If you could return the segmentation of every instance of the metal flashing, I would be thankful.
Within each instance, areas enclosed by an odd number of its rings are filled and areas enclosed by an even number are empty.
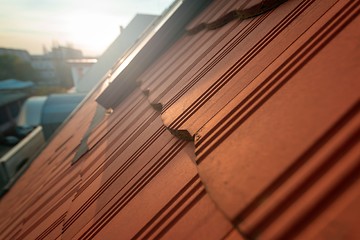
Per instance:
[[[109,78],[110,86],[97,98],[97,102],[106,108],[115,108],[137,85],[136,80],[144,70],[152,64],[154,59],[167,50],[168,47],[180,36],[184,33],[186,24],[190,22],[192,18],[210,2],[210,0],[190,1],[192,0],[178,0],[171,6],[167,12],[146,31],[142,38],[138,41],[118,63],[115,67]]]

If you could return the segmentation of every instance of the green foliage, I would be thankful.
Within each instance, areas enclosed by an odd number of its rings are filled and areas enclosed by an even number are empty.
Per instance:
[[[3,80],[10,79],[14,79],[26,81],[32,81],[36,82],[38,79],[38,75],[37,71],[33,69],[33,68],[29,62],[25,61],[18,57],[13,55],[0,55],[0,81]]]
[[[56,75],[59,80],[60,87],[61,86],[66,88],[70,88],[73,87],[73,81],[72,77],[71,70],[70,66],[64,62],[65,61],[61,59],[59,60],[55,60],[54,63]]]

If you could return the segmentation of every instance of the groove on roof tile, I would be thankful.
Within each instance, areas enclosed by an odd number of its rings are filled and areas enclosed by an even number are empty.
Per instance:
[[[45,230],[35,239],[38,240],[46,239],[50,233],[52,231],[61,224],[64,220],[66,216],[66,213],[65,213],[62,215],[54,222]],[[59,237],[58,235],[57,237]]]
[[[140,91],[134,91],[132,94],[132,98],[126,99],[126,101],[121,108],[116,109],[116,110],[107,120],[100,123],[100,124],[94,131],[89,138],[88,144],[90,148],[92,148],[102,141],[108,136],[111,136],[111,133],[116,130],[117,127],[123,123],[126,118],[128,118],[130,113],[134,111],[134,109],[139,108],[142,102],[146,100],[146,98],[140,98],[139,96],[141,95]]]
[[[97,104],[95,113],[91,121],[90,125],[85,133],[82,138],[80,144],[74,157],[72,161],[72,164],[76,163],[82,155],[83,156],[89,150],[88,143],[88,139],[93,130],[98,126],[105,116],[107,110],[102,107],[103,106],[98,105]]]
[[[220,144],[229,133],[247,119],[251,113],[252,113],[261,105],[265,103],[266,99],[270,99],[271,96],[289,81],[293,75],[297,72],[327,44],[344,26],[339,27],[339,23],[333,24],[332,22],[336,19],[332,18],[324,27],[320,29],[310,38],[278,68],[256,88],[224,118],[218,125],[208,132],[209,135],[214,134],[213,137],[207,136],[197,142],[196,143],[198,160],[199,164],[211,150],[215,148],[217,144]],[[342,15],[343,9],[341,9],[335,17]],[[210,150],[204,151],[205,148]],[[218,133],[214,133],[215,130]]]
[[[197,197],[203,193],[204,188],[200,180],[198,175],[196,175],[163,207],[142,229],[137,232],[137,234],[131,239],[145,239],[156,238],[160,237],[163,232],[177,219],[176,215],[181,215],[183,210],[184,212],[187,208],[186,204],[192,205],[191,199],[196,200]]]
[[[152,121],[151,119],[156,118],[156,113],[152,112],[149,104],[143,104],[146,99],[141,97],[136,97],[133,104],[129,104],[129,107],[122,109],[116,109],[113,115],[105,121],[95,130],[90,137],[89,143],[88,143],[91,148],[91,152],[95,153],[89,155],[85,162],[90,162],[83,168],[82,172],[86,180],[88,174],[92,174],[92,170],[95,166],[95,164],[102,164],[106,160],[115,152],[116,142],[122,139],[129,139],[123,142],[128,144],[136,136],[142,132],[138,129],[143,129],[146,124]],[[135,122],[128,119],[134,115]],[[96,161],[94,161],[100,157],[104,160],[98,162]],[[136,125],[136,122],[141,122],[140,125]]]
[[[155,102],[158,101],[178,83],[179,81],[184,79],[193,68],[203,59],[209,54],[215,54],[214,57],[205,62],[204,66],[198,70],[190,76],[191,81],[186,82],[186,85],[182,87],[182,88],[175,97],[165,103],[163,112],[165,111],[170,107],[173,102],[177,100],[192,87],[205,76],[206,73],[220,61],[240,42],[251,33],[251,30],[257,27],[266,17],[261,17],[253,22],[249,22],[244,26],[240,26],[238,34],[228,41],[224,47],[220,49],[216,53],[212,53],[216,46],[220,44],[231,32],[237,31],[237,27],[239,27],[239,24],[235,24],[225,31],[220,34],[215,32],[207,37],[206,39],[197,36],[192,38],[199,40],[199,46],[205,45],[202,42],[211,42],[210,46],[207,46],[206,50],[198,53],[201,48],[195,48],[193,52],[181,63],[176,62],[180,66],[189,62],[189,65],[180,75],[176,76],[176,80],[172,81],[170,85],[151,101]],[[193,56],[195,54],[199,54],[195,59],[190,61],[189,57]],[[154,87],[155,89],[159,87],[165,83],[161,82]],[[171,76],[167,76],[162,78],[164,82]],[[180,48],[184,51],[187,48]],[[189,55],[189,52],[185,53]]]
[[[155,66],[149,67],[139,78],[140,86],[143,91],[145,91],[145,95],[149,95],[152,90],[148,88],[149,84],[152,84],[152,89],[156,89],[161,85],[166,83],[170,76],[165,77],[161,76],[165,71],[169,70],[176,71],[177,68],[173,66],[175,65],[180,66],[189,62],[189,57],[183,60],[183,56],[189,48],[193,47],[197,44],[202,47],[203,41],[208,42],[212,41],[211,36],[204,36],[208,38],[206,40],[199,37],[190,37],[185,35],[181,41],[177,41],[160,59]],[[226,9],[226,6],[222,6],[222,4],[219,4],[219,9],[215,9],[215,13],[219,14],[220,13]],[[195,52],[193,52],[193,55],[198,52],[204,57],[208,52],[201,52],[201,47],[195,49]],[[161,77],[162,81],[155,86],[154,87],[153,82],[158,80]],[[234,3],[231,3],[229,9],[230,9]],[[155,100],[150,102],[156,102]],[[220,3],[222,2],[220,1],[217,2]]]
[[[183,34],[185,25],[189,23],[189,21],[211,1],[209,0],[200,0],[196,1],[177,1],[174,5],[174,12],[169,11],[164,17],[167,21],[159,21],[160,26],[154,26],[147,36],[142,39],[141,40],[136,48],[125,61],[129,61],[127,65],[117,67],[119,71],[114,77],[116,80],[111,83],[112,86],[107,88],[97,99],[100,104],[106,108],[115,108],[133,90],[137,87],[136,80],[144,70],[152,64],[154,58],[158,57],[170,46],[176,41],[179,36]]]
[[[7,235],[3,237],[6,239],[18,239],[18,236],[21,232],[22,230],[19,226],[18,228],[20,229],[9,232],[14,234],[12,235]]]
[[[51,156],[48,161],[48,164],[52,164],[54,160],[55,162],[56,160],[56,159],[60,157],[67,149],[65,146],[66,145],[61,145],[64,146],[58,149],[57,150],[54,155]]]
[[[41,205],[37,204],[36,205],[34,201],[34,205],[37,207],[35,209],[31,209],[31,211],[28,210],[29,213],[23,218],[23,222],[25,225],[28,221],[33,220],[32,218],[39,212],[45,207],[50,205],[49,204],[55,197],[64,191],[61,187],[62,191],[57,191],[55,192],[43,201],[42,200]],[[64,189],[66,189],[65,187],[69,185],[70,185],[70,183],[74,182],[75,178],[77,178],[79,177],[75,175],[63,184]],[[70,188],[70,192],[71,191],[74,189]],[[76,182],[79,183],[79,182],[80,181]]]
[[[206,29],[209,30],[213,30],[221,27],[236,19],[239,20],[243,20],[254,17],[258,16],[272,10],[281,4],[287,1],[288,0],[262,0],[261,2],[254,6],[252,6],[248,8],[242,9],[238,9],[231,11],[228,13],[222,16],[218,19],[214,21],[207,23],[202,23],[187,30],[189,34],[195,34],[201,31]]]
[[[90,114],[94,117],[96,106],[94,99],[87,101],[52,141],[12,192],[1,202],[0,239],[57,239],[116,239],[120,236],[124,239],[255,239],[327,239],[333,237],[346,237],[355,239],[360,197],[358,192],[360,168],[358,155],[360,130],[359,122],[358,67],[358,44],[360,1],[332,0],[293,0],[257,17],[242,21],[235,21],[214,31],[203,31],[198,34],[183,36],[158,59],[151,59],[153,64],[137,79],[129,79],[138,85],[115,107],[116,89],[110,96],[102,95],[115,110],[89,132]],[[264,2],[270,3],[275,1],[247,0],[217,0],[187,27],[191,28],[202,22],[211,23],[220,16],[234,9],[250,9]],[[70,164],[85,133],[88,151],[75,165]]]
[[[306,2],[302,2],[302,6],[301,3],[298,8],[293,11],[297,10],[297,14],[292,13],[288,15],[288,19],[285,19],[284,21],[287,25],[283,26],[282,30],[280,27],[275,28],[275,34],[280,32],[284,30],[292,20],[293,20],[306,10],[314,1],[308,1]],[[274,38],[267,38],[268,42],[273,41]],[[219,129],[215,128],[213,129],[221,132]],[[173,127],[171,124],[170,126],[170,130],[172,130],[171,127]],[[148,95],[152,94],[150,93],[152,92],[148,92]],[[210,99],[208,98],[207,97],[206,102]],[[201,141],[201,138],[199,139],[200,138],[196,139]],[[257,51],[254,55],[258,53]],[[187,119],[186,119],[183,121],[187,121]],[[180,127],[181,125],[179,124],[178,126]],[[190,135],[188,132],[186,133],[189,135]],[[273,34],[268,34],[271,35],[275,35]],[[263,43],[260,45],[264,45]],[[167,76],[165,79],[168,78]],[[212,91],[215,92],[215,91],[216,90]],[[201,107],[200,105],[199,109]],[[175,128],[176,126],[174,124]],[[206,145],[207,144],[203,145],[206,146]],[[156,86],[155,89],[157,88]],[[216,91],[218,91],[217,89]],[[166,92],[165,90],[164,92]],[[190,114],[192,114],[191,112]],[[211,142],[210,140],[209,142]],[[193,108],[193,105],[192,106]],[[220,144],[220,141],[219,142]]]
[[[285,29],[294,20],[314,2],[314,0],[302,1],[296,8],[295,8],[262,39],[258,42],[250,49],[246,53],[243,58],[241,58],[237,61],[214,83],[202,94],[198,97],[194,103],[175,119],[171,122],[170,127],[175,129],[181,127],[182,124],[187,121],[192,114],[197,111],[215,94],[229,82],[235,74],[245,67],[253,58],[269,44],[271,43],[273,39]],[[206,72],[212,68],[214,63],[216,64],[230,51],[250,33],[246,32],[239,36],[239,39],[224,50],[225,53],[214,59],[211,65],[206,68],[189,83],[184,90],[179,92],[169,103],[165,104],[163,108],[168,109],[169,105],[181,97],[181,95],[187,92],[186,90],[190,88],[206,74]],[[263,22],[268,15],[268,13],[259,17],[257,22],[259,21]]]
[[[33,231],[34,231],[36,227],[37,227],[51,214],[57,210],[58,210],[59,207],[67,202],[69,203],[69,201],[70,197],[74,195],[77,190],[77,188],[75,187],[65,195],[64,194],[63,198],[46,211],[44,215],[32,222],[30,226],[23,231],[22,231],[20,236],[16,239],[20,240],[23,239],[29,234]]]
[[[286,25],[278,27],[279,25],[275,29],[275,31],[273,35],[277,33],[285,31],[285,27],[288,27],[289,23],[296,18],[297,18],[308,8],[316,1],[303,1],[299,6],[295,15],[293,11],[292,13],[288,15],[288,19],[285,20]],[[198,147],[200,146],[199,145],[207,148],[209,144],[212,144],[217,139],[219,135],[218,134],[214,134],[214,138],[210,139],[205,137],[206,141],[206,143],[201,144],[204,138],[201,135],[197,136],[197,140],[196,142]],[[320,44],[323,48],[326,44],[330,42],[330,40],[326,40],[326,35],[322,35],[319,32],[314,34],[315,37],[320,36],[319,39],[325,39],[324,41],[320,42]],[[177,127],[181,127],[181,125],[185,122],[189,120],[187,119],[181,121],[178,125],[176,125],[175,126],[176,122],[171,122],[170,127],[170,131],[171,130],[173,126],[175,130],[176,128]],[[227,132],[227,130],[230,125],[225,128],[221,129],[215,127],[210,130],[216,131],[221,135],[223,131]],[[321,51],[318,49],[316,49],[316,45],[312,45],[309,49],[314,52],[308,54],[311,56],[317,51]],[[298,49],[298,53],[302,51],[306,51],[307,47],[303,46],[301,48],[301,45]],[[228,122],[232,124],[238,121],[239,117],[235,118]],[[345,27],[338,22],[335,24],[340,28],[338,29],[342,29]],[[201,157],[201,153],[200,155],[201,147],[197,153],[200,157],[199,160],[200,158],[199,165],[200,163],[202,158]],[[267,35],[268,39],[267,38],[268,42],[273,41],[275,37],[270,38]],[[290,61],[285,61],[284,65],[289,64],[291,65],[292,60],[288,60]],[[306,54],[299,54],[305,56],[305,58],[304,62],[308,62],[310,60],[306,58]],[[218,142],[219,145],[225,140],[221,138]],[[167,103],[164,104],[165,108],[165,112],[167,109]],[[204,102],[208,102],[210,98],[208,98],[204,100]],[[216,89],[212,91],[213,93],[219,91]],[[249,94],[249,98],[253,97],[253,94]],[[189,112],[189,116],[193,114],[193,112]],[[329,26],[329,24],[324,24],[325,27]],[[266,80],[262,83],[266,85]],[[147,94],[151,96],[151,91]],[[193,109],[194,105],[194,104],[190,105]],[[341,10],[338,15],[342,14]],[[301,68],[304,64],[300,64]],[[243,104],[239,104],[239,106],[243,106]],[[258,54],[258,51],[253,54]],[[277,71],[275,69],[275,76]],[[200,104],[198,108],[202,107]],[[166,120],[168,119],[164,120],[166,126]],[[291,73],[290,76],[294,76]],[[159,87],[153,87],[156,89]],[[309,41],[311,41],[311,36]],[[162,91],[165,92],[169,92],[167,91]],[[357,4],[355,3],[353,2],[353,4]],[[187,92],[188,90],[184,91]],[[298,65],[295,66],[298,67]],[[262,45],[264,44],[263,42]],[[165,77],[168,78],[170,77]],[[172,106],[168,107],[169,108]]]
[[[142,146],[144,147],[139,148],[139,150],[134,153],[128,160],[124,162],[121,167],[116,170],[111,177],[106,180],[102,185],[102,186],[97,189],[83,204],[66,222],[64,225],[64,230],[66,230],[69,225],[74,221],[92,204],[98,199],[101,194],[105,192],[110,186],[112,184],[122,175],[123,175],[125,171],[127,171],[130,166],[137,160],[138,156],[142,154],[144,150],[148,148],[146,147],[154,142],[149,141]],[[83,192],[78,190],[77,195],[79,195]],[[158,139],[155,137],[150,140],[154,141]],[[89,180],[87,182],[87,186],[91,184]],[[151,161],[152,159],[148,160]]]
[[[218,142],[219,144],[216,148],[215,153],[210,153],[206,159],[212,159],[213,162],[204,160],[199,164],[200,174],[212,197],[215,191],[217,191],[216,201],[225,211],[230,216],[238,221],[244,221],[251,216],[243,214],[248,207],[252,206],[254,200],[251,198],[255,197],[257,204],[264,204],[264,199],[268,199],[270,194],[277,189],[273,189],[265,194],[258,198],[258,193],[250,194],[250,189],[244,186],[242,191],[244,196],[241,198],[245,203],[239,204],[240,199],[234,195],[229,196],[228,199],[234,199],[226,203],[221,201],[227,193],[221,190],[221,181],[227,181],[227,186],[229,186],[231,181],[234,181],[229,188],[239,186],[241,181],[258,179],[258,182],[252,183],[257,186],[262,185],[267,186],[268,184],[266,176],[270,170],[270,166],[282,167],[291,162],[291,166],[283,170],[276,170],[271,172],[279,172],[268,178],[273,178],[275,182],[280,185],[284,184],[285,179],[281,177],[284,172],[288,173],[288,169],[293,169],[292,173],[300,172],[299,168],[298,161],[307,161],[306,166],[310,166],[308,160],[297,160],[295,153],[293,157],[283,143],[284,153],[276,151],[280,143],[280,135],[277,131],[295,136],[300,135],[294,139],[294,146],[298,148],[304,148],[304,153],[308,159],[309,150],[311,154],[321,149],[306,148],[306,146],[300,147],[305,143],[310,144],[314,142],[315,146],[319,147],[322,137],[318,141],[316,131],[319,135],[323,130],[325,135],[327,135],[326,131],[334,131],[329,129],[334,129],[339,130],[345,127],[337,124],[333,125],[333,122],[340,118],[339,123],[343,122],[343,113],[347,111],[344,118],[349,120],[349,115],[354,117],[359,111],[358,94],[352,91],[350,86],[354,87],[359,85],[352,80],[352,75],[356,75],[358,71],[349,66],[344,65],[340,67],[334,65],[333,60],[340,61],[343,59],[351,59],[355,60],[357,55],[354,50],[354,46],[343,47],[341,52],[337,51],[337,47],[342,45],[351,37],[356,38],[358,33],[352,35],[359,20],[354,21],[359,15],[359,3],[343,1],[332,7],[320,21],[320,28],[310,32],[305,36],[308,41],[300,41],[301,44],[294,46],[296,51],[299,55],[300,59],[293,65],[294,57],[289,61],[285,58],[281,59],[285,66],[289,63],[292,67],[287,69],[289,72],[279,75],[285,78],[291,76],[292,81],[282,85],[282,90],[268,98],[262,98],[268,100],[256,111],[250,111],[246,113],[253,115],[245,119],[247,121],[241,120],[241,116],[234,116],[233,120],[229,122],[227,129],[232,132],[224,138]],[[216,155],[229,148],[228,141],[233,142],[238,141],[239,147],[243,144],[251,149],[254,146],[266,148],[256,156],[250,153],[252,151],[243,147],[238,153],[242,153],[236,163],[229,155],[226,159],[221,159],[222,162],[226,161],[230,165],[236,165],[228,171],[228,175],[235,177],[237,168],[240,172],[241,166],[247,170],[243,175],[248,176],[243,178],[239,176],[232,179],[229,177],[221,179],[221,174],[208,175],[215,172],[215,168],[220,172],[219,168],[222,164],[219,160],[222,154]],[[275,118],[276,114],[281,108],[277,101],[285,102],[289,105],[293,98],[298,109],[303,109],[303,115],[301,116],[303,127],[299,127],[291,129],[291,124],[298,126],[295,122],[295,118],[300,119],[296,111],[287,109],[286,116],[282,113],[283,119],[277,130],[271,129],[276,126],[271,118],[267,118],[268,129],[269,135],[264,133],[259,142],[254,138],[259,134],[255,129],[255,125],[258,124],[257,128],[262,128],[260,125],[265,123],[261,119],[261,115],[265,115],[271,111]],[[344,147],[352,147],[354,143],[354,139],[358,138],[358,133],[355,126],[348,134],[350,141],[345,140],[339,144]],[[338,78],[332,78],[322,72],[330,66],[335,67],[332,73],[341,72]],[[302,95],[291,97],[291,95],[296,94],[294,86],[302,88],[308,99]],[[337,157],[341,154],[346,153],[345,148],[340,148],[339,152],[334,152],[332,155]],[[305,124],[311,125],[312,133],[304,134],[309,131],[303,129]],[[245,158],[253,156],[251,163],[247,162],[240,164]],[[315,102],[325,104],[327,104],[322,107],[315,108]],[[269,169],[260,175],[259,171],[267,166]],[[314,70],[309,74],[309,69],[318,69],[317,74],[312,74]],[[236,103],[232,107],[236,106],[243,107],[240,101],[235,101]],[[342,99],[336,104],[331,104],[333,99]],[[271,163],[260,158],[266,156],[266,159],[274,159]],[[328,148],[325,152],[332,154],[332,150],[337,148]],[[323,82],[328,82],[327,88],[321,88]],[[275,142],[270,136],[272,132],[277,138]],[[222,130],[216,124],[211,127],[217,130]],[[271,74],[280,74],[275,70],[271,69]],[[317,78],[318,75],[330,77],[331,78]],[[297,75],[290,72],[295,69],[297,70]],[[340,141],[339,137],[335,136],[336,141]],[[251,131],[251,135],[243,134]],[[338,83],[339,81],[343,83],[339,87]],[[287,56],[292,57],[291,51]],[[236,125],[236,128],[232,128],[232,124]],[[205,167],[208,163],[212,167]],[[218,134],[213,136],[221,138]],[[354,159],[353,164],[358,164]],[[237,121],[243,121],[239,125]],[[257,142],[256,144],[251,142],[252,140]],[[204,180],[204,174],[208,176]],[[217,190],[211,190],[215,186]],[[272,220],[271,225],[276,224]],[[329,157],[325,159],[332,161]],[[261,192],[264,190],[260,189],[257,191]],[[250,93],[246,91],[246,96]],[[287,123],[290,128],[286,128]],[[304,139],[300,143],[299,139]],[[234,169],[233,174],[229,174]],[[282,180],[277,181],[277,177]],[[289,122],[285,121],[288,117]],[[296,165],[295,169],[291,167]],[[288,161],[285,165],[286,158]],[[253,89],[257,88],[254,85]],[[321,174],[316,175],[321,177]],[[337,174],[332,175],[337,177]],[[288,214],[291,211],[287,210]],[[255,230],[250,233],[255,233]],[[300,87],[302,84],[304,88]],[[295,101],[297,98],[299,102]],[[256,165],[263,164],[260,166]]]
[[[22,205],[18,211],[14,213],[14,218],[5,225],[4,228],[7,229],[11,224],[14,225],[14,221],[18,220],[21,216],[21,222],[24,224],[30,220],[33,221],[33,217],[45,207],[48,206],[55,197],[59,197],[59,193],[61,195],[68,185],[71,191],[71,183],[74,184],[74,180],[79,177],[77,174],[73,174],[73,177],[70,177],[68,181],[61,186],[57,186],[55,185],[61,181],[58,180],[64,179],[69,174],[73,171],[73,168],[69,168],[57,178],[51,179],[51,181],[41,189],[45,190],[48,194],[47,195],[37,194],[34,196],[30,197],[26,203]],[[58,191],[60,188],[62,191]]]
[[[339,196],[350,187],[354,178],[354,174],[358,176],[360,164],[355,154],[350,154],[351,152],[355,153],[360,135],[360,125],[358,123],[360,119],[360,102],[359,101],[353,109],[344,116],[347,122],[343,127],[336,125],[330,130],[337,131],[331,138],[326,139],[326,142],[316,142],[311,149],[307,150],[308,156],[290,167],[292,169],[286,170],[287,179],[282,179],[281,183],[273,194],[268,194],[265,202],[260,203],[246,218],[242,215],[239,219],[245,219],[240,223],[240,227],[247,232],[250,236],[254,236],[260,233],[266,235],[272,225],[276,226],[280,219],[292,212],[296,212],[297,217],[293,219],[308,218],[316,211],[321,211],[317,206],[313,209],[303,199],[309,198],[310,193],[312,200],[311,205],[320,205],[325,208],[328,200],[333,199],[332,196]],[[277,231],[283,235],[283,239],[290,238],[289,234],[294,235],[300,228],[300,224],[295,221],[296,226],[289,227],[285,232]],[[305,202],[301,205],[297,202],[301,201]],[[322,145],[315,149],[315,145]],[[297,210],[288,210],[292,207]],[[285,178],[284,174],[281,178]],[[265,193],[262,193],[263,198]],[[274,239],[274,236],[269,237]]]
[[[162,134],[165,130],[160,120],[156,125],[160,127],[157,131],[156,129],[159,127],[154,128],[154,124],[151,123],[157,118],[159,118],[159,114],[152,111],[152,114],[148,116],[150,117],[143,120],[146,120],[137,126],[138,130],[138,134],[133,132],[129,132],[131,139],[127,140],[125,137],[123,140],[117,138],[118,143],[112,143],[111,145],[117,144],[118,147],[115,152],[111,157],[114,160],[107,160],[105,167],[111,163],[118,157],[118,155],[123,153],[123,151],[128,151],[127,148],[130,147],[130,144],[134,144],[134,140],[136,143],[136,138],[142,134],[143,134],[149,131],[144,128],[152,126],[150,129],[151,131],[155,131],[155,135],[147,140],[143,145],[139,147],[139,150],[134,152],[133,156],[129,156],[129,161],[124,162],[123,167],[113,167],[111,171],[115,170],[118,168],[120,172],[118,173],[115,172],[112,176],[110,180],[112,181],[116,180],[117,176],[125,174],[124,171],[129,172],[127,169],[136,160],[141,153],[145,150],[156,140],[160,139],[158,134]],[[77,195],[81,197],[83,190],[88,189],[90,185],[99,175],[105,171],[109,174],[109,169],[102,167],[102,169],[98,169],[96,172],[100,174],[93,174],[91,178],[85,180],[85,184],[80,188],[83,189],[77,192]],[[146,109],[150,106],[147,102],[143,102],[142,106],[148,106]],[[122,125],[121,128],[127,128],[127,125]],[[134,114],[139,114],[137,113],[141,111],[134,111]],[[103,186],[110,186],[104,183]],[[94,198],[89,196],[89,199],[94,199]],[[139,116],[143,117],[144,113]],[[67,222],[64,226],[68,226]],[[133,122],[129,122],[129,123],[133,124]],[[72,221],[70,218],[68,221]]]
[[[183,207],[182,211],[169,222],[167,226],[164,226],[162,230],[157,233],[154,237],[156,238],[154,239],[159,239],[163,237],[171,228],[174,224],[178,221],[189,211],[190,211],[193,206],[197,203],[204,197],[206,196],[206,192],[204,187],[202,184],[198,184],[199,189],[195,189],[197,190],[195,193],[195,191],[187,196],[187,197],[191,198],[187,201],[189,201],[186,206]],[[146,237],[148,236],[147,234]]]
[[[111,205],[107,211],[101,215],[101,221],[94,222],[78,239],[91,239],[104,227],[105,223],[109,222],[113,217],[131,201],[131,199],[135,197],[137,193],[143,189],[172,159],[175,155],[179,153],[184,146],[185,148],[186,142],[178,140],[172,147],[168,152],[159,159],[159,161],[154,164],[147,172],[147,174],[141,176],[134,185],[133,185],[116,201],[114,205]]]
[[[158,113],[154,113],[142,123],[128,136],[126,138],[105,160],[104,158],[101,164],[92,172],[89,178],[85,179],[84,184],[81,186],[77,195],[81,193],[85,188],[107,168],[111,165],[122,152],[131,145],[132,142],[136,139],[143,133],[147,126],[148,126],[158,117]],[[140,151],[146,149],[146,146],[150,145],[165,131],[165,127],[161,127],[156,129],[156,130],[146,142],[141,146]],[[83,172],[89,171],[87,170],[96,162],[92,161],[86,167]]]
[[[10,227],[12,228],[6,228],[1,232],[0,236],[4,239],[17,239],[19,234],[23,231],[22,224],[23,223],[17,223],[19,224],[14,224]]]

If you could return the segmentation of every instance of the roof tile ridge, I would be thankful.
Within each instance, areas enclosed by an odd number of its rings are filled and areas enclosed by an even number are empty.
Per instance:
[[[206,23],[204,22],[192,28],[187,30],[187,33],[191,35],[195,34],[203,30],[213,30],[221,27],[236,19],[243,20],[255,17],[270,11],[288,0],[262,0],[261,3],[255,5],[251,7],[243,9],[236,9],[229,12],[217,19],[211,22]]]
[[[171,134],[180,139],[193,142],[194,141],[194,137],[188,130],[184,129],[179,129],[173,128],[167,125],[164,120],[162,116],[162,114],[160,114],[161,119],[165,127]],[[146,97],[149,103],[154,110],[158,112],[162,113],[162,112],[164,108],[162,103],[158,102],[154,102],[150,97],[150,93],[148,89],[146,90],[142,90],[143,95]]]

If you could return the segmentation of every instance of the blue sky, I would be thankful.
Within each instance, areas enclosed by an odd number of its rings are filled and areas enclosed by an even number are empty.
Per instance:
[[[82,49],[85,54],[92,55],[100,54],[115,38],[119,33],[119,25],[126,26],[136,13],[159,14],[173,2],[173,0],[0,0],[0,47],[15,48],[28,50],[32,54],[42,54],[43,45],[50,49],[52,45],[57,43],[63,45],[70,44],[75,47]]]

